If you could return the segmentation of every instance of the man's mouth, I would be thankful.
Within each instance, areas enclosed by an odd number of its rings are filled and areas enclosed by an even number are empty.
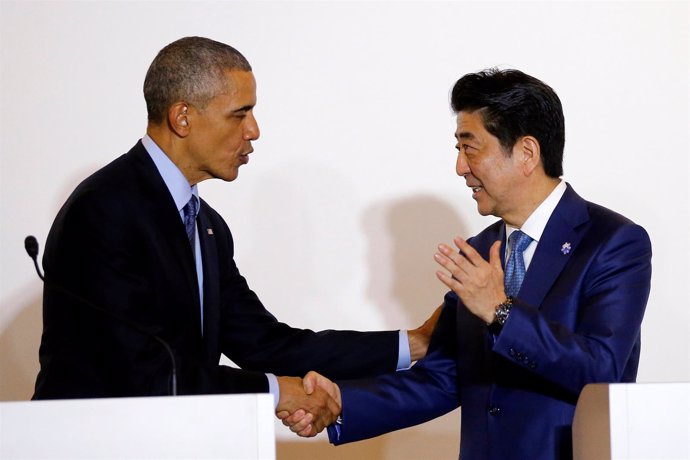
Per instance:
[[[479,192],[483,189],[483,186],[480,184],[467,184],[467,185],[473,192],[473,194],[475,194]]]
[[[249,161],[249,154],[250,154],[254,151],[252,150],[250,151],[239,155],[240,160],[242,164],[247,164]]]

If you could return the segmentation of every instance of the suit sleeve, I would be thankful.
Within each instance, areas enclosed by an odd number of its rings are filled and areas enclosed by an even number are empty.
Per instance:
[[[219,246],[219,259],[228,262],[221,280],[222,323],[221,328],[221,351],[243,368],[280,375],[303,376],[312,369],[332,379],[369,377],[387,372],[395,371],[398,357],[399,331],[363,332],[331,330],[317,332],[306,329],[293,328],[279,321],[266,309],[240,273],[233,259],[233,240],[229,229],[218,215],[215,225],[222,225],[226,236],[224,248]],[[329,308],[330,299],[323,299],[324,308]]]
[[[639,226],[629,224],[620,227],[608,237],[596,235],[599,239],[605,239],[594,254],[588,255],[581,283],[573,285],[568,297],[575,299],[570,307],[573,311],[574,327],[548,317],[543,309],[516,300],[510,314],[494,345],[494,351],[508,360],[577,395],[586,384],[600,382],[629,382],[635,379],[639,349],[640,327],[650,290],[651,266],[651,244],[645,231]],[[563,295],[562,303],[571,301]]]
[[[342,403],[342,425],[328,427],[329,440],[336,445],[365,439],[396,430],[422,423],[444,414],[458,407],[460,396],[457,392],[455,354],[456,356],[455,325],[457,298],[450,294],[446,298],[442,312],[431,340],[428,355],[409,369],[371,379],[337,382],[341,389]]]

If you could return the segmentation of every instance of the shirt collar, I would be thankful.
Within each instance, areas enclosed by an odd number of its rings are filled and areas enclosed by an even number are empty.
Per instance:
[[[188,203],[192,195],[198,197],[198,189],[196,184],[190,187],[189,183],[183,174],[164,152],[159,147],[147,133],[142,139],[142,143],[155,165],[159,173],[163,179],[179,211]]]
[[[562,180],[547,197],[535,210],[527,219],[519,230],[531,237],[533,241],[539,242],[539,241],[554,210],[567,188],[566,183]],[[514,230],[518,230],[518,228],[510,226],[506,224],[506,240]]]

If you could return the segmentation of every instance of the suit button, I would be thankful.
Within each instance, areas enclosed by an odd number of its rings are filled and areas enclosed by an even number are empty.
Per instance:
[[[489,414],[493,416],[497,416],[500,412],[500,408],[495,406],[490,406],[488,412]]]

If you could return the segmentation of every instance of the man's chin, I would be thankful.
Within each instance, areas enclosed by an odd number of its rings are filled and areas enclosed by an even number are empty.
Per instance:
[[[214,178],[222,180],[226,182],[231,182],[237,179],[239,175],[239,170],[240,169],[236,168],[234,170],[216,174],[213,175]]]
[[[487,208],[489,207],[483,206],[478,201],[477,206],[477,210],[480,215],[483,216],[493,215],[492,211],[494,210]]]

